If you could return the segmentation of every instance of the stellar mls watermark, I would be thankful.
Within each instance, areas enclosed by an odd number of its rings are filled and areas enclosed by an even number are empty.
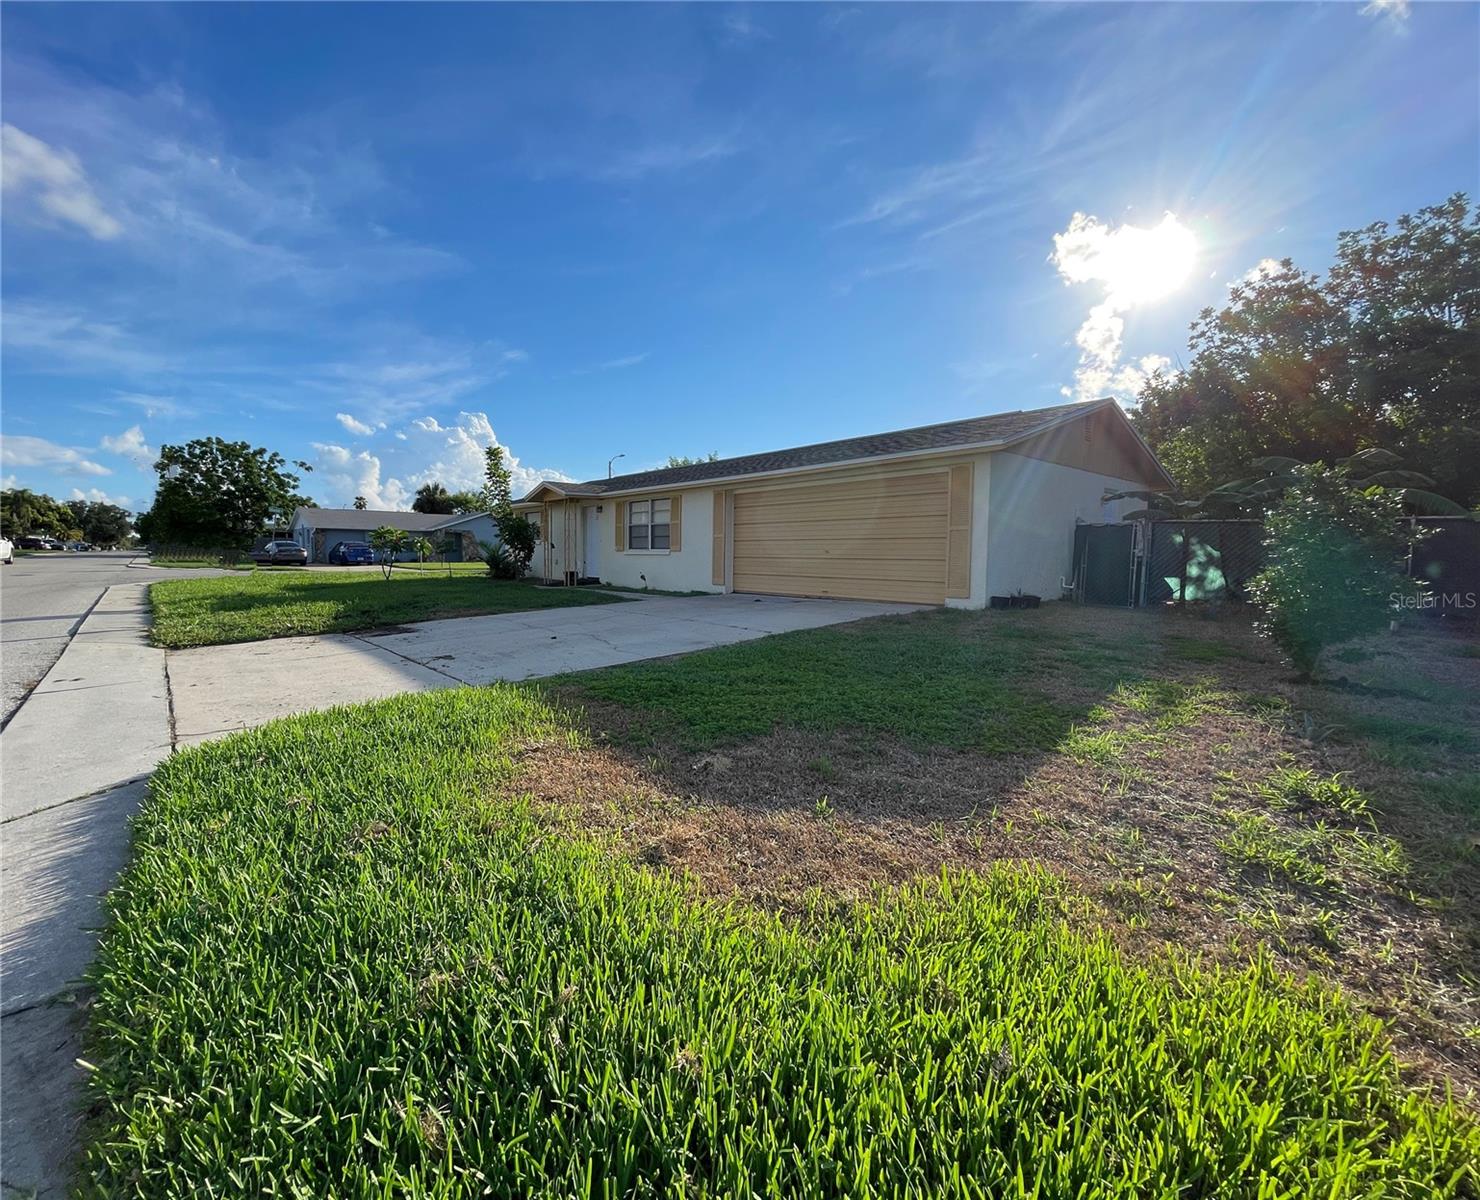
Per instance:
[[[1480,607],[1480,593],[1470,592],[1458,592],[1440,593],[1427,592],[1418,594],[1391,593],[1389,599],[1393,608],[1420,611],[1440,609],[1447,611],[1472,610]]]

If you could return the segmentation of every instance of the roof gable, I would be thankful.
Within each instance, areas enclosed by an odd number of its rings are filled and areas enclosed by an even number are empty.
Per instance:
[[[295,510],[290,525],[303,524],[312,528],[367,532],[385,525],[407,532],[428,532],[459,518],[456,514],[427,514],[409,511],[342,509],[300,507]]]

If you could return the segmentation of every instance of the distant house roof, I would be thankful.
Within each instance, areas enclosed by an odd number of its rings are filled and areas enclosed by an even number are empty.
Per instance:
[[[971,447],[993,447],[1027,439],[1059,423],[1116,402],[1110,399],[996,414],[670,468],[627,474],[582,483],[542,482],[525,497],[526,502],[543,488],[558,496],[598,496],[831,465],[870,459]]]
[[[407,511],[395,511],[298,507],[294,512],[291,525],[302,523],[312,528],[368,532],[387,525],[407,533],[428,532],[465,521],[482,514],[429,514]]]

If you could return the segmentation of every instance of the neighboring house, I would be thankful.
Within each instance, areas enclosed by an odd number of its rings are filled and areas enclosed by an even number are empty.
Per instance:
[[[1171,479],[1113,399],[989,416],[582,483],[542,482],[515,508],[537,518],[544,532],[532,566],[550,582],[594,577],[623,587],[854,598],[982,608],[990,596],[1020,591],[1056,599],[1070,576],[1075,522],[1114,521],[1138,501],[1106,501],[1107,493],[1129,489],[1168,490]]]
[[[444,536],[453,535],[453,560],[472,561],[480,556],[479,542],[497,542],[497,533],[492,517],[486,513],[462,514],[426,514],[414,512],[298,507],[294,512],[287,535],[308,550],[311,562],[324,562],[333,546],[340,541],[368,541],[370,532],[382,526],[390,526],[414,536],[425,536],[436,545]],[[414,554],[406,553],[401,559],[415,558]]]

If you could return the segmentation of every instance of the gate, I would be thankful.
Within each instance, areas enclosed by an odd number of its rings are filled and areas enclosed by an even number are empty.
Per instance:
[[[1114,524],[1079,524],[1075,529],[1074,572],[1074,598],[1081,603],[1131,608],[1136,602],[1137,590],[1135,581],[1136,561],[1135,549],[1137,526],[1129,523]]]
[[[1145,605],[1217,600],[1245,601],[1248,581],[1263,568],[1262,522],[1254,520],[1162,521],[1150,523],[1140,602]]]

